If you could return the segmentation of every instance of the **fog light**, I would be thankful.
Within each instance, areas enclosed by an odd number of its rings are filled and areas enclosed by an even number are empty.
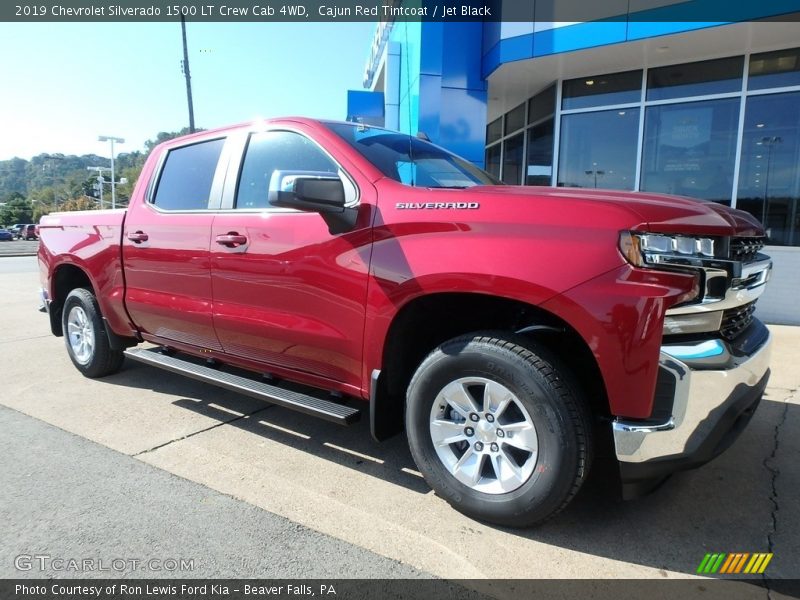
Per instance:
[[[673,315],[669,315],[665,317],[663,331],[665,335],[671,335],[695,333],[718,331],[720,329],[723,311],[708,312]]]

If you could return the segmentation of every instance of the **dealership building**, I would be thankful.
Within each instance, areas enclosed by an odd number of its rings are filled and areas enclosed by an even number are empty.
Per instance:
[[[762,319],[775,323],[800,324],[800,177],[800,0],[729,3],[724,24],[703,19],[702,8],[720,5],[718,1],[696,0],[687,3],[661,2],[657,8],[634,12],[635,2],[623,2],[620,9],[601,20],[505,22],[381,22],[377,26],[364,75],[364,90],[348,92],[348,119],[428,136],[432,141],[476,163],[509,184],[572,186],[670,193],[714,201],[750,212],[765,224],[769,235],[765,252],[774,257],[774,276],[757,309]]]

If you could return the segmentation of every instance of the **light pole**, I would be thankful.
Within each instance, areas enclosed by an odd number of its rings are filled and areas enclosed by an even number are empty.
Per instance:
[[[98,137],[98,141],[109,141],[111,146],[111,181],[112,203],[112,209],[116,209],[116,204],[115,187],[116,183],[115,178],[114,155],[114,146],[115,142],[120,144],[126,141],[122,138],[102,135]]]
[[[100,203],[100,208],[103,209],[104,208],[103,193],[103,185],[105,181],[103,175],[103,171],[108,169],[104,167],[93,167],[89,166],[91,167],[87,167],[87,170],[97,172],[97,179],[99,186],[99,191],[100,195],[99,199]]]
[[[761,145],[767,145],[768,149],[767,168],[765,180],[765,190],[764,194],[765,196],[762,217],[762,224],[765,224],[768,212],[769,194],[768,196],[771,165],[771,155],[773,146],[782,142],[782,138],[779,136],[766,136],[761,139]]]
[[[190,72],[185,18],[181,13],[182,44],[183,46],[183,54],[182,69],[185,77],[189,116],[189,132],[194,134],[195,130],[194,115]]]
[[[585,170],[585,175],[593,176],[594,184],[594,188],[597,189],[597,179],[598,175],[601,176],[605,175],[605,171],[596,169],[597,164],[596,161],[593,165],[593,169],[589,170]]]

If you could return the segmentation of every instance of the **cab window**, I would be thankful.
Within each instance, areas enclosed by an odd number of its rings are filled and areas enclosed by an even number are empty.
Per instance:
[[[268,195],[270,180],[274,171],[311,171],[337,174],[338,166],[321,149],[307,138],[297,133],[286,131],[269,131],[252,134],[248,142],[238,182],[235,204],[236,209],[261,209],[269,207]]]
[[[160,209],[170,211],[203,210],[208,208],[212,184],[219,159],[225,140],[217,139],[172,149],[169,151],[159,178],[153,202]]]

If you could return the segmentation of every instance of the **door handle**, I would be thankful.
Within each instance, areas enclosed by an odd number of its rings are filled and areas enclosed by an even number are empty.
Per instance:
[[[148,241],[149,235],[141,231],[136,231],[134,232],[128,232],[127,236],[129,240],[135,243],[140,243]]]
[[[216,243],[225,246],[229,248],[234,248],[238,246],[241,246],[247,243],[247,237],[236,232],[230,232],[226,234],[216,236]]]

